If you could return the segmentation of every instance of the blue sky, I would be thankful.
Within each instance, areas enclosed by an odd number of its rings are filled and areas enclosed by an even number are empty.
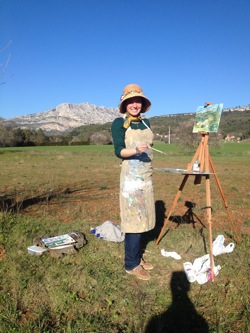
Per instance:
[[[62,103],[87,103],[108,107],[117,107],[124,86],[130,83],[136,83],[142,86],[144,93],[153,103],[148,115],[153,116],[186,112],[195,112],[197,107],[207,101],[224,104],[224,108],[250,104],[250,0],[244,0],[21,0],[0,0],[0,57],[0,73],[10,52],[11,57],[7,70],[0,78],[0,89],[0,117],[7,119],[17,116],[47,111]],[[12,40],[8,48],[2,49]]]

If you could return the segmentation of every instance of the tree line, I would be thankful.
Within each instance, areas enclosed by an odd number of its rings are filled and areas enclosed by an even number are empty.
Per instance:
[[[2,123],[0,123],[0,147],[8,147],[29,146],[42,145],[48,142],[49,142],[49,137],[45,135],[45,134],[41,129],[37,130],[14,128],[10,126],[6,126]]]
[[[111,144],[112,140],[110,130],[102,128],[101,131],[98,127],[92,126],[90,131],[88,128],[86,131],[76,129],[71,132],[65,133],[58,135],[51,135],[47,134],[41,129],[36,130],[27,128],[25,129],[17,128],[13,125],[8,124],[4,123],[4,120],[0,118],[0,147],[13,147],[32,146],[55,145],[78,145],[101,144]],[[109,127],[112,125],[110,123]]]

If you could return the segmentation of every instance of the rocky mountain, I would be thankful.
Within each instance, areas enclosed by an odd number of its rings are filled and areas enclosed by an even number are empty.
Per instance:
[[[44,112],[22,116],[18,116],[4,121],[14,125],[22,129],[27,128],[36,130],[41,129],[48,134],[59,134],[63,132],[71,131],[75,128],[83,125],[98,124],[102,124],[112,122],[115,118],[119,116],[119,112],[118,108],[106,108],[102,106],[98,106],[85,103],[77,104],[63,103],[54,108]]]

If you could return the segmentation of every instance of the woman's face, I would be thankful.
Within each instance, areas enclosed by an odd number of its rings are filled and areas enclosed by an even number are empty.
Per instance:
[[[133,97],[129,99],[126,106],[126,111],[132,116],[136,116],[140,114],[142,107],[142,101],[141,97]]]

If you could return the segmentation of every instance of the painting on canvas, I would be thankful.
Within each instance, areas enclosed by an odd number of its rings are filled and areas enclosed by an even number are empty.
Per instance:
[[[193,133],[204,132],[212,132],[214,133],[218,131],[221,115],[223,104],[216,104],[212,105],[198,106],[196,113],[195,121],[194,122]]]

